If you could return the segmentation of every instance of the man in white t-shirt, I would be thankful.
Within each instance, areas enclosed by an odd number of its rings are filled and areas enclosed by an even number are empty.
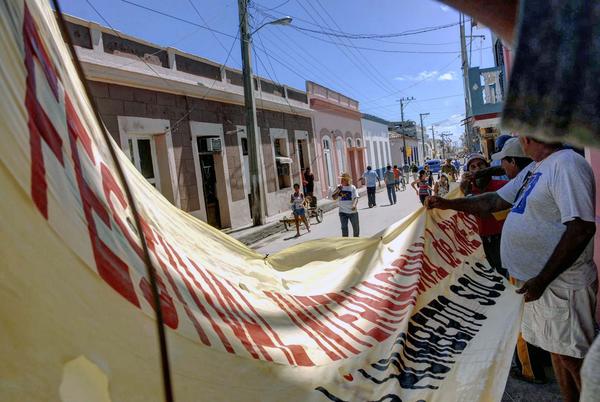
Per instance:
[[[453,209],[478,214],[484,214],[511,208],[502,230],[501,255],[503,265],[519,283],[518,293],[524,294],[525,304],[522,325],[522,336],[528,342],[550,352],[555,373],[565,401],[579,400],[581,363],[594,338],[594,315],[596,304],[597,276],[593,256],[593,238],[595,231],[595,184],[593,172],[586,160],[572,150],[562,149],[560,144],[543,143],[528,137],[521,137],[522,150],[534,161],[501,189],[474,197],[449,200],[431,197],[426,201],[429,208]]]
[[[339,214],[341,225],[342,237],[348,237],[348,220],[351,223],[354,237],[359,237],[359,220],[357,208],[357,204],[359,196],[356,187],[351,184],[351,176],[347,173],[342,173],[340,177],[341,183],[332,194],[333,200],[338,200],[339,208]]]

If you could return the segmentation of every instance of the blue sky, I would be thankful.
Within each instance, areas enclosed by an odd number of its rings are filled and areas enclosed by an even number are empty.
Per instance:
[[[459,52],[460,48],[458,25],[414,35],[369,39],[347,39],[298,30],[290,26],[267,25],[254,36],[254,67],[257,74],[303,90],[308,79],[334,89],[359,101],[362,111],[390,120],[400,120],[398,99],[406,95],[417,98],[405,108],[405,119],[419,120],[419,113],[430,113],[424,122],[426,126],[436,125],[436,132],[452,131],[456,141],[463,128],[458,124],[465,114]],[[241,67],[240,45],[234,38],[238,30],[238,0],[128,0],[135,3],[221,31],[217,33],[149,11],[121,0],[61,0],[63,12],[106,25],[90,5],[89,1],[115,29],[160,45],[171,46],[237,68]],[[393,34],[421,28],[458,23],[458,12],[433,0],[257,0],[251,2],[250,14],[251,22],[255,27],[266,21],[288,15],[294,18],[292,25],[317,31],[332,30],[356,34]],[[485,67],[493,65],[490,30],[475,28],[472,35],[486,35],[485,40],[477,39],[472,41],[471,65]]]

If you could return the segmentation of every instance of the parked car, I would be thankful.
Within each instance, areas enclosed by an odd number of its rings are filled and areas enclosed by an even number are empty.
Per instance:
[[[443,163],[440,159],[433,159],[425,162],[425,164],[429,166],[431,172],[434,173],[438,173],[441,171],[441,167]],[[424,167],[424,165],[420,166],[419,165],[419,170],[422,170]]]

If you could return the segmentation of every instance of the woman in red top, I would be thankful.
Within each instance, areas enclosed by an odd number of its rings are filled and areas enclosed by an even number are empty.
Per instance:
[[[495,268],[502,276],[508,277],[508,271],[502,267],[500,252],[500,245],[502,228],[506,216],[504,213],[501,218],[497,218],[497,215],[478,216],[479,234],[482,240],[486,257],[491,266]],[[504,186],[508,182],[505,180],[496,180],[488,176],[482,178],[463,180],[460,185],[461,189],[465,195],[478,195],[483,193],[494,192]],[[475,177],[476,172],[490,167],[484,156],[480,154],[471,154],[467,160],[466,169],[470,173],[469,177]]]

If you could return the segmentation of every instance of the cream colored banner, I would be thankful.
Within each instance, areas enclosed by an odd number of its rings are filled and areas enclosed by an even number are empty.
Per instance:
[[[141,212],[146,235],[159,278],[176,401],[500,401],[516,339],[522,304],[510,286],[486,264],[474,218],[463,214],[419,211],[372,238],[322,240],[301,244],[265,258],[217,230],[175,208],[140,176],[124,155],[119,154]],[[43,1],[8,0],[0,3],[0,134],[0,357],[0,401],[160,401],[163,397],[153,309],[135,226],[111,159],[49,7]]]

